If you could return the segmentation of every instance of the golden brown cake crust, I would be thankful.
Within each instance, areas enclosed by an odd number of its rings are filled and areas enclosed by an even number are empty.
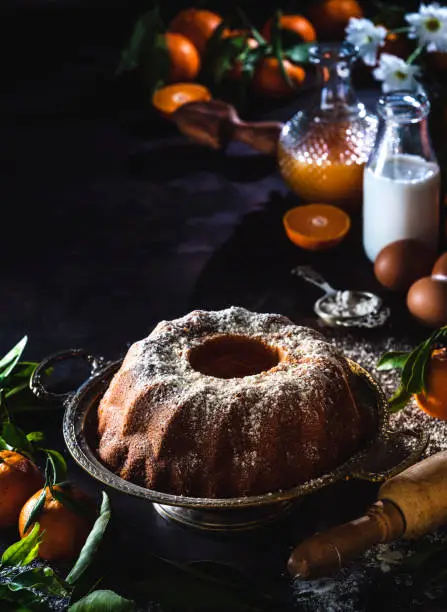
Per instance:
[[[346,360],[316,331],[296,325],[282,315],[253,313],[238,306],[219,311],[194,311],[179,319],[159,323],[148,337],[132,345],[103,398],[98,409],[99,457],[109,468],[124,478],[152,489],[188,496],[218,498],[259,494],[289,488],[329,471],[349,457],[358,446],[362,435],[362,423],[347,381],[349,370]]]

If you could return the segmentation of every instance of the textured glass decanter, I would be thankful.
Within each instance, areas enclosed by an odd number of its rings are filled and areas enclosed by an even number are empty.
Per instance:
[[[300,111],[284,125],[280,137],[278,152],[279,167],[282,175],[292,190],[302,199],[311,202],[335,204],[351,212],[361,208],[362,194],[363,171],[374,143],[377,126],[377,118],[366,111],[365,107],[357,98],[351,84],[351,65],[357,54],[356,48],[348,43],[314,45],[310,50],[310,60],[316,64],[322,86],[319,95],[319,102],[307,110]]]

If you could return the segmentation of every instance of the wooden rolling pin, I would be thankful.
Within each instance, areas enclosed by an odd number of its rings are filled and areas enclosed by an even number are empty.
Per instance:
[[[276,155],[278,139],[283,124],[275,121],[257,122],[243,122],[239,117],[234,107],[228,103],[218,100],[192,102],[182,105],[173,113],[172,118],[181,132],[199,144],[218,149],[226,147],[230,141],[237,141],[245,143],[255,150],[268,155]]]
[[[352,559],[362,554],[371,547],[379,543],[389,542],[399,538],[414,539],[434,530],[447,522],[447,451],[443,451],[416,464],[383,483],[378,492],[378,499],[364,516],[343,525],[337,526],[323,533],[317,533],[298,545],[289,558],[288,569],[292,576],[304,579],[311,579],[331,575]]]

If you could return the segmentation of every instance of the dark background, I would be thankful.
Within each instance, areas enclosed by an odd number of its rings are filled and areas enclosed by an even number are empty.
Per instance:
[[[2,207],[0,278],[0,347],[7,348],[26,332],[30,337],[28,352],[34,359],[67,346],[81,346],[113,357],[122,354],[129,342],[146,334],[158,320],[181,315],[192,305],[194,288],[216,249],[230,237],[247,214],[257,214],[266,225],[269,211],[282,211],[294,205],[294,200],[270,201],[272,192],[287,193],[272,161],[258,156],[239,161],[250,152],[240,146],[226,155],[198,149],[177,138],[173,127],[154,113],[131,80],[113,78],[122,47],[127,43],[135,18],[149,6],[142,2],[92,2],[30,2],[3,4],[0,13],[0,31],[4,49],[2,79],[2,132],[0,140],[0,200]],[[270,251],[264,236],[256,232],[235,246],[249,253]],[[284,239],[278,214],[273,225],[279,245],[278,260],[298,251]],[[299,98],[286,107],[269,107],[270,116],[287,119],[305,102]],[[260,24],[276,3],[265,3],[263,13],[257,2],[244,3]],[[227,298],[249,306],[256,306],[251,297],[233,293]],[[205,307],[213,302],[211,287],[194,304]],[[162,3],[166,19],[184,3]],[[247,111],[252,116],[262,115],[266,109],[255,102]],[[239,286],[229,275],[221,282]]]
[[[3,2],[0,11],[0,38],[3,47],[0,152],[0,350],[4,352],[25,334],[29,335],[27,358],[39,359],[53,351],[80,346],[111,359],[123,355],[129,343],[146,335],[159,320],[179,316],[194,307],[217,308],[238,304],[255,310],[281,312],[296,320],[314,323],[312,307],[319,290],[301,287],[288,271],[299,263],[312,262],[337,286],[381,291],[361,248],[358,219],[348,239],[335,251],[311,257],[286,241],[280,220],[284,211],[296,204],[277,173],[274,160],[255,155],[242,146],[231,147],[227,154],[204,150],[185,142],[136,95],[131,82],[112,78],[123,46],[127,41],[135,18],[148,7],[144,2],[40,1]],[[179,560],[213,558],[234,562],[257,577],[267,575],[288,586],[284,568],[290,548],[303,534],[325,525],[327,507],[334,510],[331,521],[343,520],[362,511],[374,492],[367,485],[355,483],[356,504],[349,486],[327,491],[285,528],[232,542],[197,534],[167,524],[145,503],[114,494],[115,527],[120,543],[112,554],[129,559],[129,551],[138,550],[129,566],[133,571],[144,566],[145,553],[154,550]],[[63,450],[59,415],[24,421],[24,429],[45,428],[50,445]],[[300,11],[301,3],[249,1],[240,2],[259,25],[278,6]],[[392,333],[404,333],[410,325],[402,301],[396,299]],[[99,486],[71,462],[69,476],[91,493],[97,493]],[[286,119],[305,103],[304,96],[283,107],[269,108],[269,116]],[[165,2],[162,9],[166,19],[187,2]],[[115,568],[115,589],[121,592],[123,567]],[[251,116],[261,116],[266,109],[250,107]],[[228,8],[229,3],[212,3],[213,9]],[[363,95],[373,103],[377,90]],[[388,610],[396,606],[390,598]]]

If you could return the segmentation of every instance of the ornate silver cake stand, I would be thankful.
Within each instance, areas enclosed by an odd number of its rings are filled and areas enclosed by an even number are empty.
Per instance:
[[[281,518],[304,497],[338,481],[352,478],[380,482],[404,469],[419,459],[428,442],[426,435],[408,431],[389,431],[388,422],[387,400],[380,386],[367,371],[353,361],[348,360],[352,373],[352,388],[354,396],[375,423],[374,432],[362,449],[333,471],[286,491],[277,491],[257,496],[215,499],[180,496],[148,489],[122,479],[104,466],[97,456],[97,407],[113,376],[120,366],[121,360],[107,364],[79,349],[73,349],[50,356],[39,365],[31,381],[31,389],[42,400],[64,405],[63,434],[68,449],[75,461],[91,476],[102,483],[124,493],[152,502],[157,512],[165,518],[193,527],[211,531],[228,532],[243,531],[268,524]],[[91,376],[75,391],[63,394],[52,393],[44,384],[44,373],[59,362],[73,357],[87,360],[91,367]]]

